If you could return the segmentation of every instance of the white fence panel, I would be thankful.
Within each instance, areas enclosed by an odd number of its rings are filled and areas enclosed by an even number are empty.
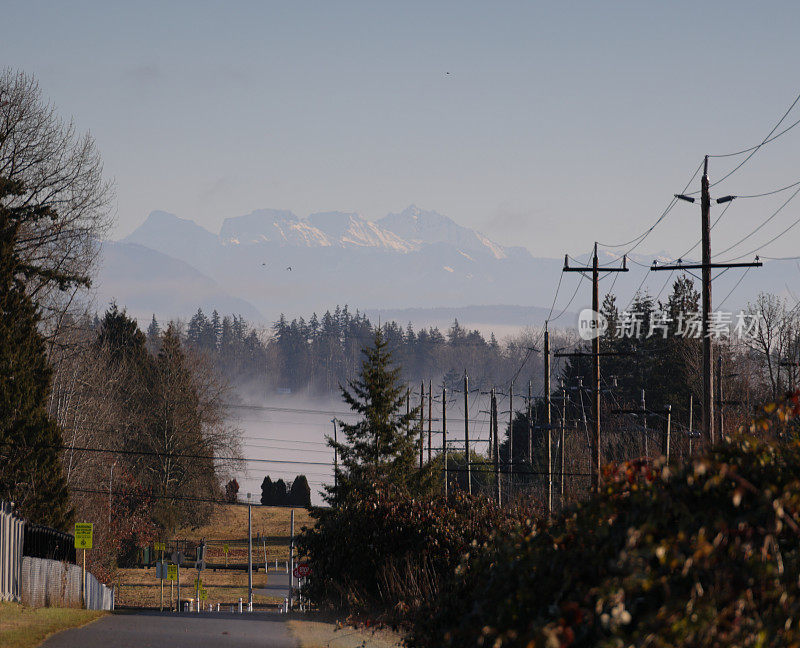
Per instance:
[[[21,581],[22,557],[24,534],[24,522],[13,514],[12,504],[0,500],[0,600],[11,601],[19,601],[21,597]]]

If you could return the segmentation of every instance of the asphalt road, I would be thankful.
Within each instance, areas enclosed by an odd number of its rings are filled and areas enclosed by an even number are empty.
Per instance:
[[[84,627],[65,631],[50,638],[41,645],[46,648],[199,648],[207,647],[224,648],[296,648],[300,645],[291,637],[285,622],[287,617],[278,613],[259,612],[239,614],[226,612],[177,614],[153,612],[113,613]]]

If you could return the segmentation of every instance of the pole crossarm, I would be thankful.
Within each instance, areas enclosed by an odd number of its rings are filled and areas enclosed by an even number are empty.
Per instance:
[[[562,269],[563,272],[593,272],[595,269],[593,266],[569,266],[569,259],[568,255],[565,255],[564,266]],[[616,267],[598,266],[596,269],[602,272],[628,272],[629,268],[627,266],[627,255],[623,255],[623,267]]]
[[[710,263],[706,264],[702,263],[688,264],[680,263],[668,265],[658,265],[654,263],[650,268],[650,271],[669,271],[685,269],[704,269],[725,268],[760,267],[764,264],[759,261],[745,263]]]
[[[629,356],[636,355],[636,352],[629,351],[618,352],[606,351],[604,352],[600,352],[596,354],[591,352],[557,352],[552,355],[555,357],[593,357],[596,355],[601,356]]]

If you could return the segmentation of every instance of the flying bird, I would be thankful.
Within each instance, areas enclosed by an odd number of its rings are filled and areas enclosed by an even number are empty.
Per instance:
[[[286,269],[287,271],[291,271],[292,269],[291,265],[290,267],[289,265]]]

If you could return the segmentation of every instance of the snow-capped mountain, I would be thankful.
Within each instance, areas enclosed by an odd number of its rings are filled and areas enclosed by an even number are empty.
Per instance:
[[[159,211],[152,212],[137,230],[117,244],[137,244],[124,249],[126,258],[112,245],[100,277],[104,296],[117,296],[121,306],[129,294],[140,312],[147,309],[147,294],[152,294],[152,309],[158,316],[192,315],[186,299],[206,303],[215,295],[220,300],[240,298],[270,321],[282,314],[301,315],[346,303],[355,308],[377,310],[455,308],[504,304],[546,309],[535,317],[566,311],[559,324],[566,326],[569,314],[589,305],[590,291],[581,287],[580,275],[560,276],[564,258],[535,258],[524,248],[503,246],[446,216],[412,206],[374,222],[349,212],[321,212],[302,218],[287,210],[263,209],[225,220],[218,235],[187,219]],[[614,289],[623,308],[638,288],[649,290],[652,296],[665,299],[676,276],[648,272],[653,256],[635,255],[629,264],[630,272],[615,276]],[[737,308],[753,298],[770,276],[782,286],[780,267],[764,268],[741,279],[730,272],[714,283],[722,296],[735,287]],[[187,277],[187,264],[205,279],[193,278],[195,289],[183,299],[170,302],[161,286],[180,292],[170,277],[177,272]],[[602,252],[601,264],[620,262],[613,253]],[[511,319],[497,308],[500,325]],[[137,272],[134,257],[147,267]],[[574,263],[588,263],[587,257],[578,255]],[[602,282],[601,291],[609,289],[611,282]],[[555,286],[563,289],[554,302]]]
[[[356,213],[334,211],[315,213],[305,218],[298,217],[290,211],[267,209],[258,210],[246,215],[225,219],[219,236],[223,245],[248,245],[268,242],[306,247],[377,248],[403,253],[416,251],[426,244],[444,243],[458,247],[466,251],[487,250],[497,258],[506,258],[507,254],[503,247],[477,232],[458,225],[451,219],[432,211],[422,211],[413,205],[399,214],[390,214],[377,222],[368,221]],[[162,218],[164,212],[158,212],[158,219]]]
[[[423,211],[414,204],[399,213],[391,213],[378,221],[378,225],[404,239],[410,243],[419,246],[425,244],[443,243],[452,245],[465,252],[480,250],[488,250],[496,259],[502,259],[508,256],[507,250],[477,231],[459,225],[453,220],[434,211]]]

